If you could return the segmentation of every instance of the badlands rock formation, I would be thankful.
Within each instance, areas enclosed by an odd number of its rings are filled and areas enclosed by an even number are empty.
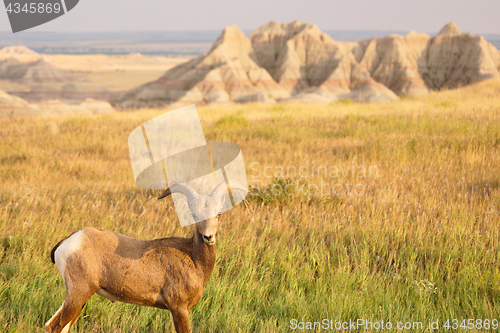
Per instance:
[[[184,64],[178,66],[166,72],[159,80],[143,85],[128,92],[118,101],[124,106],[161,105],[175,103],[183,104],[239,101],[243,102],[252,101],[261,101],[265,102],[288,97],[287,91],[278,85],[268,72],[257,64],[252,45],[250,41],[238,27],[233,26],[225,29],[207,54],[202,55]]]
[[[12,56],[4,60],[0,60],[0,79],[19,83],[28,84],[37,83],[70,82],[81,79],[81,75],[77,75],[72,73],[66,72],[52,65],[41,58],[37,60],[28,62],[21,62]]]
[[[81,104],[66,104],[58,100],[47,101],[31,104],[19,97],[12,96],[1,90],[0,91],[0,118],[5,117],[30,116],[42,116],[63,115],[86,114],[102,114],[114,112],[114,108],[107,102],[93,99],[85,99]]]
[[[32,50],[27,47],[22,45],[17,45],[19,46],[8,46],[1,49],[0,50],[0,55],[34,55],[34,56],[38,55],[38,53]]]
[[[353,53],[354,43],[336,42],[329,36],[321,32],[315,25],[301,23],[297,21],[288,24],[282,24],[271,22],[259,28],[251,34],[250,38],[259,62],[273,77],[276,81],[290,93],[289,101],[329,101],[348,98],[357,101],[373,102],[378,101],[392,101],[398,98],[395,94],[382,84],[373,80],[367,70],[357,62]]]
[[[349,99],[361,102],[381,102],[397,100],[400,95],[416,96],[428,93],[429,89],[453,88],[490,78],[498,77],[500,68],[500,52],[482,37],[462,33],[453,23],[447,24],[435,38],[412,31],[405,36],[392,35],[384,38],[377,38],[351,43],[334,41],[329,35],[323,33],[314,25],[295,21],[289,24],[270,22],[256,29],[248,38],[235,26],[226,28],[209,52],[170,70],[161,79],[130,90],[114,102],[123,107],[150,105],[258,101],[264,102],[287,101],[297,101],[325,103],[340,99]]]
[[[0,91],[0,113],[6,113],[17,110],[31,109],[32,108],[30,104],[26,101],[21,98],[14,96],[12,96],[1,90]]]
[[[500,53],[493,45],[489,43],[481,36],[474,36],[469,33],[462,33],[454,23],[450,23],[443,28],[436,37],[431,38],[422,56],[419,60],[419,73],[427,85],[431,89],[450,88],[454,88],[491,78],[496,78],[500,76]]]
[[[34,85],[29,91],[11,92],[9,94],[20,97],[31,103],[49,100],[60,100],[66,103],[79,103],[88,98],[100,100],[109,100],[114,96],[114,92],[103,86],[91,87],[86,86],[80,83],[72,82],[74,83],[68,83],[62,86],[56,85]]]
[[[398,95],[419,95],[428,93],[427,87],[420,76],[417,63],[426,47],[429,40],[429,36],[425,34],[419,34],[413,31],[404,36],[393,35],[379,39],[375,38],[368,40],[358,42],[353,51],[356,61],[364,72],[368,73],[370,77],[388,88]]]

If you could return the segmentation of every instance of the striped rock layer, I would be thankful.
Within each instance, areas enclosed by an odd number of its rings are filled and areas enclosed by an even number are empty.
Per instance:
[[[132,89],[118,98],[115,103],[125,107],[169,105],[173,106],[198,103],[265,102],[295,101],[325,103],[341,99],[349,99],[360,102],[380,102],[393,101],[404,95],[411,96],[427,94],[432,89],[453,88],[500,76],[500,52],[482,37],[461,32],[453,23],[448,24],[434,37],[412,31],[405,36],[394,35],[353,42],[338,42],[319,30],[315,25],[295,21],[289,24],[270,22],[258,28],[248,37],[236,26],[226,27],[209,52],[169,70],[159,79]]]

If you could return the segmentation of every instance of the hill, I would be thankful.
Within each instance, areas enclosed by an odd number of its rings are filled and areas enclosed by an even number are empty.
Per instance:
[[[43,116],[87,114],[99,114],[110,113],[115,111],[111,105],[107,102],[88,98],[78,104],[67,104],[58,100],[52,100],[35,103],[30,103],[19,97],[10,95],[0,89],[0,118],[8,117],[31,116]]]
[[[395,101],[401,96],[426,95],[430,90],[448,89],[500,76],[500,52],[482,37],[461,32],[454,23],[447,24],[435,37],[413,31],[404,36],[396,35],[353,42],[343,42],[335,41],[313,24],[295,21],[289,24],[270,22],[256,29],[249,38],[236,26],[226,27],[209,52],[170,70],[161,78],[130,90],[118,98],[114,102],[122,107],[168,105],[174,106],[195,103],[223,103],[256,101],[273,103],[277,101],[296,101],[325,103],[341,99],[348,99],[359,102],[380,102]]]
[[[22,62],[12,56],[4,60],[0,60],[0,79],[24,84],[41,83],[68,82],[72,82],[76,80],[82,80],[83,76],[62,70],[52,65],[43,59],[42,58],[32,61],[26,62]]]
[[[31,55],[35,56],[39,54],[38,53],[23,45],[18,45],[14,46],[7,46],[0,49],[0,56],[3,55]]]

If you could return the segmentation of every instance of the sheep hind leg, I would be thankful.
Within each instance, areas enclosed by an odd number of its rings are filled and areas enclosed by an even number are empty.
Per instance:
[[[62,333],[68,333],[71,327],[77,319],[78,318],[86,303],[77,311],[77,312],[72,320],[65,326],[61,332]]]
[[[178,309],[174,310],[171,310],[171,312],[174,323],[175,328],[177,333],[190,333],[189,324],[189,311],[186,309]]]
[[[67,297],[60,309],[56,312],[54,316],[45,324],[45,333],[65,333],[69,332],[70,327],[76,320],[82,311],[83,307],[93,294],[90,294],[90,296],[84,298],[79,296],[78,300],[72,300]]]
[[[45,332],[48,333],[52,333],[53,322],[57,319],[55,318],[59,318],[61,314],[61,312],[64,306],[64,301],[63,303],[53,316],[49,319],[45,325]]]

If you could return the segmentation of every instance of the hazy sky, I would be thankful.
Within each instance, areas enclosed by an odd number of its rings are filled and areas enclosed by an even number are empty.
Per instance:
[[[177,0],[81,0],[74,9],[63,16],[29,31],[120,31],[143,30],[190,30],[221,29],[226,26],[235,24],[244,29],[253,29],[269,21],[288,22],[295,20],[313,23],[323,30],[397,30],[404,31],[415,30],[421,32],[437,32],[445,24],[453,20],[463,32],[500,34],[500,0],[323,0],[254,0],[250,1],[226,0]],[[0,31],[11,31],[6,12],[3,6],[0,10]]]

